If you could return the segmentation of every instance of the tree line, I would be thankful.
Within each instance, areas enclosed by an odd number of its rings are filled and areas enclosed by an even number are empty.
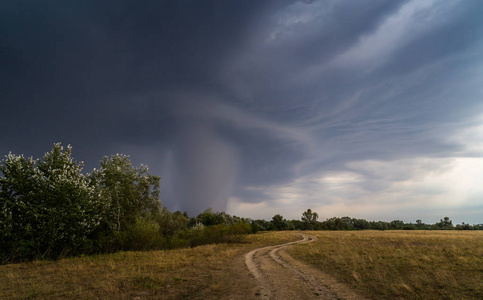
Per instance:
[[[133,167],[129,156],[118,154],[103,158],[98,169],[86,174],[82,173],[83,165],[72,158],[72,149],[70,145],[65,148],[58,142],[42,158],[36,159],[8,153],[0,164],[0,263],[5,263],[38,259],[56,259],[62,257],[82,254],[103,253],[124,250],[166,249],[178,247],[195,246],[208,243],[239,242],[252,229],[247,220],[222,213],[215,213],[208,210],[196,217],[190,219],[186,213],[172,212],[161,206],[159,199],[159,177],[149,174],[147,166]]]
[[[0,263],[6,263],[39,259],[57,259],[61,257],[84,254],[103,253],[127,250],[169,249],[183,247],[191,247],[211,243],[241,242],[248,233],[275,230],[354,230],[373,229],[380,230],[403,229],[438,229],[483,230],[483,225],[462,224],[454,226],[448,216],[435,224],[425,224],[418,220],[413,224],[397,220],[389,222],[377,222],[345,217],[318,221],[318,214],[310,209],[304,211],[300,220],[287,220],[278,213],[270,221],[247,219],[208,209],[193,218],[179,211],[173,212],[161,206],[159,199],[160,177],[149,174],[147,166],[134,167],[129,156],[118,154],[103,158],[100,162],[100,167],[89,173],[83,174],[83,163],[72,159],[72,146],[64,147],[58,143],[41,158],[36,159],[10,153],[0,162]]]
[[[478,224],[472,225],[463,223],[461,224],[453,225],[452,221],[449,217],[445,217],[438,222],[431,224],[427,224],[417,219],[415,223],[406,223],[400,220],[394,220],[389,222],[383,221],[368,221],[364,219],[360,219],[348,217],[336,217],[330,218],[324,221],[317,221],[318,214],[309,209],[302,214],[301,220],[286,220],[280,214],[276,214],[270,221],[262,220],[253,220],[252,223],[257,225],[259,230],[264,230],[268,231],[277,230],[483,230],[483,224]]]

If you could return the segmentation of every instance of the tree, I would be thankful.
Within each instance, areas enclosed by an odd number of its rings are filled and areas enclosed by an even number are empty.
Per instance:
[[[36,229],[37,225],[35,221],[37,206],[33,191],[39,189],[37,181],[34,179],[36,175],[36,161],[31,157],[27,159],[23,156],[19,156],[9,153],[2,161],[0,165],[0,171],[4,174],[0,178],[0,245],[0,259],[2,263],[9,260],[15,260],[18,256],[23,258],[35,256],[36,253],[33,238],[35,233],[31,231]],[[32,222],[35,222],[32,227]]]
[[[4,176],[0,178],[0,222],[2,250],[10,256],[5,259],[16,260],[39,258],[56,258],[64,254],[70,254],[85,250],[91,234],[98,228],[101,219],[99,202],[92,181],[81,173],[83,165],[74,161],[71,156],[72,148],[69,144],[65,150],[60,143],[56,143],[51,152],[46,153],[42,159],[26,158],[9,153],[2,162],[0,169]]]
[[[444,219],[441,219],[440,222],[439,222],[434,225],[440,229],[453,229],[454,227],[452,223],[452,219],[451,221],[449,217],[444,217]]]
[[[214,212],[212,208],[207,208],[204,212],[200,214],[190,222],[194,225],[197,223],[200,223],[206,226],[210,226],[222,224],[229,226],[230,226],[236,223],[235,218],[230,215],[224,212]]]
[[[160,178],[149,174],[147,166],[142,165],[136,169],[132,164],[128,155],[117,154],[110,157],[105,157],[100,163],[102,167],[98,170],[94,170],[91,176],[92,180],[96,183],[97,192],[102,201],[104,220],[104,224],[111,230],[119,232],[128,230],[130,226],[136,223],[137,217],[153,218],[153,221],[160,211],[161,207],[159,200],[159,184]]]
[[[419,229],[423,229],[427,227],[425,223],[421,222],[423,221],[419,219],[417,220],[416,221],[416,228]]]
[[[284,219],[282,215],[278,214],[276,214],[276,215],[272,217],[272,222],[271,220],[272,225],[275,230],[283,230],[287,229],[288,225],[287,221]]]
[[[161,233],[166,237],[172,236],[176,233],[185,229],[188,227],[189,219],[187,214],[182,214],[178,211],[171,213],[167,208],[162,208],[161,212],[158,217],[158,224],[160,225]]]
[[[311,209],[307,209],[307,211],[303,212],[301,219],[304,223],[305,227],[305,229],[314,229],[317,223],[318,215],[316,212],[312,212],[312,210]]]
[[[390,229],[403,229],[404,227],[404,222],[400,220],[394,220],[390,222]]]

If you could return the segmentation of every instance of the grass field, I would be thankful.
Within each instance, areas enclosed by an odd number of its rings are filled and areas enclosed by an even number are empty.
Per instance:
[[[236,257],[241,257],[250,250],[268,244],[276,244],[300,239],[296,235],[279,232],[252,235],[247,238],[247,242],[242,244],[229,244],[209,245],[193,248],[163,251],[128,252],[63,259],[56,261],[41,261],[0,266],[0,299],[153,299],[220,299],[231,289],[236,286],[239,269],[244,267],[242,258],[238,263],[233,263]]]
[[[301,238],[292,232],[270,232],[248,236],[245,244],[227,244],[200,246],[195,248],[164,251],[130,252],[64,259],[57,261],[41,261],[0,266],[0,299],[148,299],[152,298],[175,299],[221,299],[232,289],[253,283],[249,278],[244,282],[240,275],[240,268],[244,268],[242,256],[247,252],[258,247],[291,241]],[[359,293],[373,299],[483,299],[483,232],[478,231],[316,231],[309,233],[318,237],[317,242],[287,248],[291,255],[331,275],[350,286]]]
[[[483,299],[483,231],[350,231],[340,232],[320,231],[311,233],[319,238],[316,242],[309,244],[296,246],[289,249],[289,253],[295,258],[299,259],[333,276],[339,281],[346,283],[354,289],[372,299]]]

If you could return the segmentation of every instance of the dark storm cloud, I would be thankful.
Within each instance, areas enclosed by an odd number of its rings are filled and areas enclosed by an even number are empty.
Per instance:
[[[482,4],[476,1],[319,1],[11,1],[0,4],[0,95],[1,99],[0,150],[38,156],[58,141],[73,144],[76,159],[86,161],[86,170],[95,167],[102,156],[120,152],[131,154],[134,162],[148,164],[153,172],[162,176],[162,201],[165,206],[195,214],[209,207],[238,214],[257,212],[259,217],[267,218],[280,211],[295,214],[299,206],[335,206],[366,205],[362,212],[380,205],[382,213],[402,208],[388,205],[406,197],[415,200],[430,194],[452,194],[440,186],[467,166],[467,161],[457,159],[481,156],[478,139],[482,113],[481,98]],[[420,186],[429,174],[443,174],[425,185],[435,185],[424,189]],[[399,182],[406,182],[412,191],[404,194]],[[369,193],[375,194],[371,203]]]
[[[2,103],[4,147],[3,151],[30,151],[29,147],[49,147],[56,139],[75,144],[95,143],[104,151],[106,143],[126,139],[130,142],[141,143],[171,135],[174,123],[170,116],[171,106],[178,100],[174,97],[156,97],[157,93],[165,89],[190,89],[216,85],[210,75],[227,48],[236,47],[243,25],[258,7],[255,3],[244,2],[236,5],[213,2],[209,3],[170,1],[150,2],[122,1],[100,2],[94,1],[24,1],[3,3],[0,22],[2,63],[0,75],[2,83]],[[11,134],[12,129],[16,131],[16,135]]]

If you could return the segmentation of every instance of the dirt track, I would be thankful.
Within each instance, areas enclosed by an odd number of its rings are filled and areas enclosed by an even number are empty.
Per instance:
[[[335,281],[332,277],[292,259],[283,249],[292,245],[310,243],[316,240],[316,236],[301,233],[302,239],[298,241],[255,249],[245,255],[245,264],[257,283],[254,294],[261,299],[363,299],[344,285]]]

